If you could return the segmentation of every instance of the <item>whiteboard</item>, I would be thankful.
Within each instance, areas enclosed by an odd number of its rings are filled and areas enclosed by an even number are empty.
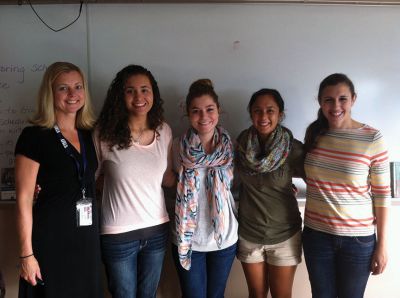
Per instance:
[[[102,102],[109,84],[117,71],[129,63],[142,64],[151,70],[158,81],[165,104],[166,115],[175,135],[179,135],[188,124],[181,107],[190,83],[198,78],[207,77],[213,80],[223,108],[222,122],[235,138],[241,130],[251,125],[246,107],[252,93],[263,87],[277,88],[286,101],[286,116],[285,125],[290,128],[298,139],[303,140],[306,126],[316,118],[318,107],[316,97],[320,81],[329,74],[342,71],[354,81],[358,94],[358,99],[353,109],[353,117],[357,120],[368,124],[381,130],[388,144],[391,160],[400,160],[400,101],[398,97],[398,87],[400,83],[400,7],[386,7],[294,5],[232,4],[160,4],[150,5],[139,4],[135,5],[90,5],[89,9],[91,84],[95,98]]]
[[[19,6],[0,5],[0,38],[1,42],[0,49],[0,168],[14,167],[14,151],[15,143],[23,127],[29,124],[27,120],[32,114],[36,106],[36,97],[42,77],[47,66],[56,61],[69,61],[80,66],[87,72],[87,47],[86,16],[84,12],[79,20],[71,27],[63,31],[56,33],[46,28],[36,17],[28,5]],[[40,5],[35,7],[39,14],[52,26],[59,28],[70,22],[78,15],[79,5],[47,6]]]
[[[0,167],[11,166],[13,161],[12,154],[18,134],[34,106],[36,94],[43,71],[33,71],[36,65],[48,65],[57,60],[71,61],[89,72],[90,87],[96,110],[100,110],[108,87],[116,72],[129,63],[140,64],[150,69],[158,80],[164,104],[166,118],[176,137],[188,126],[183,104],[190,83],[199,78],[207,77],[213,80],[222,106],[221,122],[231,133],[234,138],[251,123],[246,107],[252,93],[263,87],[277,88],[284,97],[286,105],[285,125],[292,130],[296,138],[302,140],[307,125],[316,118],[318,106],[316,98],[319,83],[326,76],[334,72],[344,72],[355,82],[358,98],[353,110],[353,118],[381,130],[389,147],[391,160],[400,160],[399,130],[400,126],[400,103],[397,90],[400,80],[400,6],[368,6],[275,4],[88,4],[77,23],[62,32],[52,33],[38,21],[28,6],[0,6],[0,66],[16,66],[25,68],[23,84],[19,72],[0,72],[0,83],[10,87],[0,87],[0,141]],[[47,21],[57,28],[76,17],[78,5],[41,5],[36,7]],[[19,124],[3,123],[4,119],[18,119]]]

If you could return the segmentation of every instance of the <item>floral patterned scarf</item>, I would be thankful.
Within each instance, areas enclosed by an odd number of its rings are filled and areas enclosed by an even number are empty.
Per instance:
[[[256,129],[252,126],[246,130],[242,132],[238,138],[238,158],[239,166],[243,169],[250,175],[255,175],[261,173],[271,172],[279,168],[286,160],[292,146],[293,137],[291,131],[279,124],[266,141],[264,151],[260,146]]]
[[[207,198],[210,208],[214,235],[218,248],[222,243],[222,234],[224,230],[224,221],[223,207],[227,202],[233,177],[233,146],[231,140],[227,131],[221,127],[216,127],[212,140],[215,150],[211,154],[207,154],[204,150],[199,137],[193,129],[189,129],[180,139],[180,152],[181,166],[179,171],[176,197],[175,214],[179,259],[183,268],[189,270],[191,266],[192,241],[192,237],[197,225],[197,220],[198,200],[204,198],[198,198],[198,194],[200,187],[198,168],[207,168],[206,177],[206,190]]]

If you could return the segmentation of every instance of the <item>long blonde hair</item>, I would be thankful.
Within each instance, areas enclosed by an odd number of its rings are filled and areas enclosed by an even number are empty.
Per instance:
[[[77,112],[76,123],[76,127],[82,129],[91,129],[93,126],[95,121],[89,94],[87,81],[83,73],[80,68],[73,64],[68,62],[55,62],[48,67],[43,77],[38,94],[37,101],[37,107],[36,112],[30,121],[32,124],[48,128],[52,128],[56,124],[53,92],[52,88],[54,82],[60,74],[67,72],[76,71],[81,75],[83,81],[85,96],[85,105]]]

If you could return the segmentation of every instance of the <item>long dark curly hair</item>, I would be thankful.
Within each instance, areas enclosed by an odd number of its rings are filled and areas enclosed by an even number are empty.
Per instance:
[[[106,142],[110,149],[117,144],[117,150],[126,149],[132,145],[132,141],[131,132],[128,123],[129,115],[124,98],[124,88],[127,80],[134,75],[143,75],[147,76],[151,84],[153,95],[153,105],[147,116],[147,120],[149,128],[155,130],[157,138],[159,135],[158,131],[161,127],[164,120],[163,113],[163,101],[161,97],[157,82],[151,72],[142,66],[138,65],[128,65],[117,73],[110,86],[100,114],[96,124],[99,134],[100,141]]]

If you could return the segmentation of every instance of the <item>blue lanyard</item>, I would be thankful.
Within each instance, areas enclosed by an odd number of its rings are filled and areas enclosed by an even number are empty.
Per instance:
[[[83,165],[82,169],[81,170],[81,165],[79,161],[73,153],[71,147],[69,146],[67,141],[62,134],[57,124],[54,124],[54,129],[61,143],[67,154],[68,155],[74,160],[77,169],[78,175],[78,180],[79,180],[83,198],[85,198],[85,194],[86,190],[85,185],[85,172],[87,167],[87,163],[85,147],[81,134],[78,129],[78,136],[80,144],[81,149],[81,153]]]

